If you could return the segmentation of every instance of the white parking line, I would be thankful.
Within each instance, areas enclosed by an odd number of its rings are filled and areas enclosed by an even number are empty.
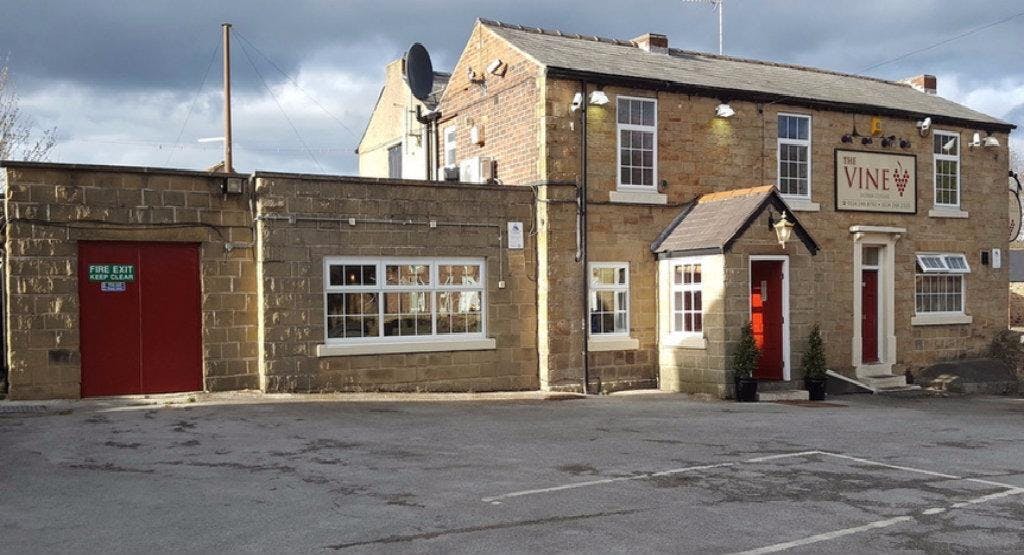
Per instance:
[[[860,526],[819,534],[801,539],[772,545],[738,553],[735,555],[757,555],[778,552],[801,546],[832,540],[841,537],[866,531],[883,528],[913,520],[913,518],[908,516],[903,516],[877,521]]]
[[[923,474],[943,478],[954,480],[959,480],[963,479],[962,477],[923,469],[885,463],[837,453],[829,452],[819,452],[820,454],[853,461],[868,465],[877,466]]]

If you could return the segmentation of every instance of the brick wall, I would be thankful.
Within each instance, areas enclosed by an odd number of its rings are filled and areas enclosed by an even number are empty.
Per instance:
[[[536,237],[527,233],[525,250],[511,250],[499,245],[498,229],[504,235],[507,221],[525,222],[528,232],[534,224],[533,192],[530,188],[412,182],[381,182],[351,178],[319,178],[257,173],[259,259],[261,271],[262,325],[261,350],[267,391],[348,391],[371,390],[410,391],[469,391],[538,389]],[[495,350],[351,356],[317,356],[317,347],[325,342],[323,273],[324,256],[482,257],[486,260],[487,335],[497,341]],[[348,218],[405,221],[419,223],[347,223]],[[270,217],[297,216],[295,223]],[[436,229],[422,223],[436,220]],[[503,290],[498,287],[499,278],[507,283]]]
[[[456,162],[473,157],[489,157],[496,161],[496,177],[506,184],[522,184],[533,183],[541,179],[540,162],[540,117],[542,101],[540,68],[485,27],[478,24],[474,29],[460,58],[452,71],[452,75],[438,108],[442,115],[438,125],[438,153],[444,154],[444,130],[453,124],[456,128],[457,144]],[[496,58],[508,65],[503,75],[497,75],[486,72],[486,67]],[[470,128],[475,125],[483,132],[483,145],[473,144],[470,140]],[[471,69],[484,83],[471,82],[467,72]]]
[[[8,163],[5,169],[8,183],[4,204],[8,222],[6,235],[5,298],[10,394],[12,398],[79,397],[81,376],[78,323],[79,310],[77,269],[78,241],[160,241],[200,243],[201,266],[204,382],[207,390],[245,389],[258,387],[256,356],[256,273],[251,249],[225,250],[225,242],[252,243],[251,221],[245,197],[221,195],[221,177],[199,172],[152,171],[133,168]]]

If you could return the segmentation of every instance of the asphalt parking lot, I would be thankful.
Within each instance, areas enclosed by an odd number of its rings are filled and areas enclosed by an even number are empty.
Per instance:
[[[125,406],[79,403],[69,410],[0,415],[0,552],[218,550],[385,552],[779,552],[1011,552],[1024,547],[1024,401],[1004,398],[912,399],[848,396],[815,406],[690,401],[678,396],[655,395],[547,401],[395,403],[351,402],[263,403],[219,405]]]

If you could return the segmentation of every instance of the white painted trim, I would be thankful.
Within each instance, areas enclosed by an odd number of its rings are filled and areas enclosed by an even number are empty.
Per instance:
[[[787,206],[794,212],[820,212],[820,204],[809,200],[805,198],[799,197],[780,195]]]
[[[939,205],[929,210],[928,215],[929,217],[938,218],[969,218],[969,213],[967,212],[955,207],[943,206]]]
[[[707,348],[707,340],[705,336],[695,335],[668,334],[660,345],[665,348],[690,349],[697,349],[699,350]]]
[[[616,139],[616,164],[615,168],[616,182],[616,188],[623,191],[627,191],[648,188],[644,185],[622,184],[621,179],[621,155],[622,151],[621,142],[621,129],[649,132],[653,132],[652,145],[652,183],[649,187],[653,191],[657,191],[658,185],[658,141],[659,137],[658,126],[659,121],[658,114],[658,99],[654,97],[643,97],[623,95],[617,95],[615,99]],[[619,116],[619,99],[654,102],[654,124],[650,126],[631,124],[623,124],[618,122]]]
[[[496,350],[496,340],[492,338],[460,339],[440,339],[432,338],[432,341],[381,342],[358,344],[323,344],[317,345],[317,357],[372,355],[433,352],[480,350]]]
[[[667,204],[667,195],[662,193],[633,191],[628,190],[611,191],[609,194],[609,202],[627,204],[639,204],[662,205]],[[627,187],[623,186],[624,190]]]
[[[789,259],[788,255],[749,255],[748,260],[747,289],[748,321],[752,321],[752,306],[750,306],[749,296],[752,272],[752,263],[756,261],[783,261],[783,304],[782,308],[783,312],[783,382],[792,380],[790,353],[790,327],[791,323],[790,312],[790,288]]]
[[[962,138],[958,132],[937,129],[932,131],[934,136],[957,137],[956,144],[957,150],[955,155],[950,155],[935,153],[934,142],[934,138],[932,139],[933,163],[932,181],[933,183],[933,205],[936,209],[943,210],[959,210],[962,203],[962,195],[963,189],[961,181],[961,166]],[[957,204],[943,204],[937,202],[937,164],[939,160],[956,162],[957,166],[956,184],[957,200]]]
[[[873,226],[851,226],[850,231],[854,232],[852,244],[853,250],[852,278],[853,292],[853,332],[851,340],[851,362],[858,377],[890,371],[897,358],[895,327],[895,276],[896,272],[895,257],[896,244],[905,232],[904,228]],[[863,250],[865,246],[881,247],[878,266],[866,269],[877,269],[879,290],[878,329],[879,336],[878,347],[878,363],[866,364],[862,359],[862,292]]]
[[[588,308],[585,318],[589,347],[589,338],[595,338],[621,339],[629,337],[631,326],[631,317],[630,308],[631,304],[630,277],[630,264],[626,262],[589,262],[587,270],[587,276],[588,290],[587,294],[588,302]],[[595,334],[591,332],[591,310],[594,305],[594,294],[598,291],[626,292],[625,314],[626,318],[626,330],[622,332],[611,332]],[[593,269],[608,268],[615,269],[626,268],[625,284],[601,285],[594,285],[593,280]]]
[[[807,195],[782,195],[795,200],[802,199],[809,204],[816,204],[811,202],[812,188],[812,128],[813,120],[811,115],[805,114],[782,112],[776,114],[776,138],[777,142],[776,155],[776,188],[781,194],[781,148],[783,144],[799,146],[803,146],[807,148],[807,186],[808,190]],[[783,116],[788,117],[803,118],[808,120],[808,135],[807,140],[782,138],[778,134],[778,119]]]
[[[912,326],[948,325],[971,324],[973,320],[972,316],[960,313],[925,313],[912,316],[911,323]]]
[[[632,337],[593,335],[588,338],[588,351],[595,352],[608,351],[639,350],[639,340]]]

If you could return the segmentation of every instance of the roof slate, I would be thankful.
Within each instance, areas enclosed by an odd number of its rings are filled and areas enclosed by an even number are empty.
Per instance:
[[[998,126],[1009,130],[1013,125],[938,96],[921,92],[903,83],[812,68],[675,49],[670,49],[668,53],[653,53],[642,50],[631,41],[572,34],[481,19],[480,23],[544,66],[576,72],[673,83],[705,88],[777,95],[780,101],[787,99],[848,105],[868,106],[920,116],[945,117]]]

